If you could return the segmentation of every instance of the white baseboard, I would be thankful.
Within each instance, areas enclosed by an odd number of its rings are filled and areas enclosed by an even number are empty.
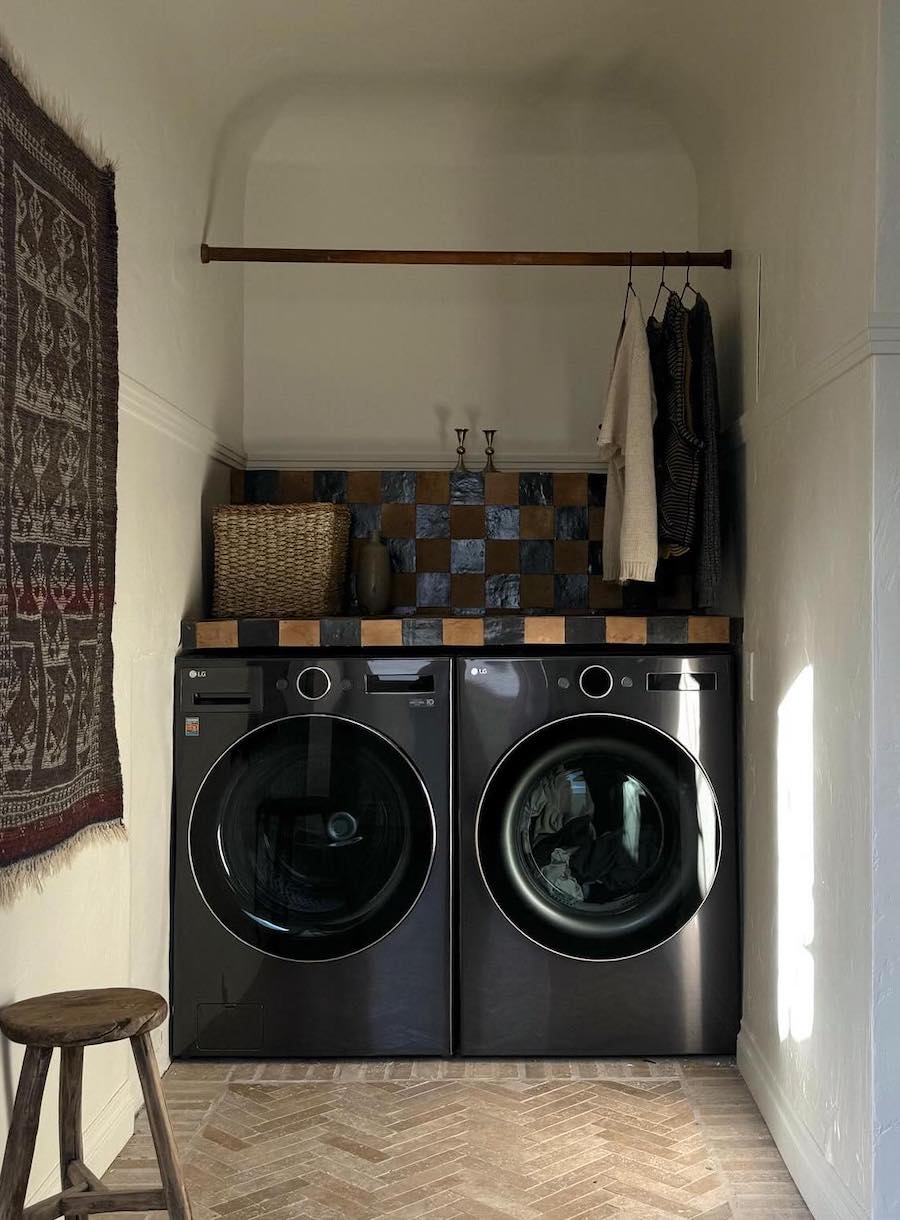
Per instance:
[[[740,1071],[752,1094],[785,1163],[815,1220],[871,1220],[869,1209],[856,1199],[828,1161],[806,1125],[796,1113],[751,1033],[743,1027],[738,1039],[737,1061]]]
[[[86,1123],[83,1130],[85,1163],[99,1176],[103,1174],[128,1141],[134,1132],[135,1105],[130,1078],[125,1078],[101,1110]],[[52,1167],[29,1193],[29,1203],[54,1194],[60,1189],[59,1164],[55,1161]]]

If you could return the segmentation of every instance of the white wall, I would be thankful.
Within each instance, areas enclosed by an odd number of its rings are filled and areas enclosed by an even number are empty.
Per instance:
[[[144,25],[143,6],[123,6],[107,0],[64,6],[45,0],[5,0],[0,18],[0,34],[47,94],[66,101],[116,162],[119,229],[120,440],[117,593],[113,632],[117,723],[123,766],[128,842],[86,848],[39,893],[31,892],[0,915],[0,1004],[31,994],[73,987],[132,984],[168,991],[168,858],[171,779],[171,688],[179,621],[186,609],[200,607],[201,505],[227,498],[227,467],[211,454],[227,455],[241,444],[240,275],[227,268],[212,282],[196,259],[207,203],[214,121],[166,71],[167,51],[158,31]],[[87,1154],[95,1171],[102,1171],[131,1132],[135,1100],[126,1045],[90,1050],[86,1056],[85,1111]],[[37,1150],[31,1188],[51,1187],[57,1169],[54,1067]],[[0,1051],[0,1147],[3,1142],[20,1060],[19,1048],[4,1045]],[[155,1038],[160,1055],[167,1054],[166,1030]]]
[[[742,523],[730,533],[737,556],[733,595],[744,614],[744,1010],[738,1061],[816,1218],[897,1215],[872,1210],[872,789],[872,544],[873,350],[869,328],[874,276],[876,2],[779,5],[768,1],[736,13],[705,4],[696,18],[722,57],[687,59],[668,80],[688,143],[698,160],[701,243],[735,245],[736,274],[717,302],[726,418],[733,421],[726,485],[735,499],[727,516]]]
[[[563,269],[253,265],[245,270],[245,445],[253,465],[446,465],[454,447],[453,426],[497,427],[499,456],[528,463],[595,464],[595,440],[628,277],[602,269]],[[371,83],[364,88],[304,89],[276,112],[249,165],[244,238],[247,245],[480,249],[688,248],[696,244],[697,209],[694,169],[664,118],[644,104],[624,101],[418,90],[391,92]],[[636,277],[648,311],[655,295],[658,273],[645,271]],[[469,441],[479,453],[484,441],[477,432]]]

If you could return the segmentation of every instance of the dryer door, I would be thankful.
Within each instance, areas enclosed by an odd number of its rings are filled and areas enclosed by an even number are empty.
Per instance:
[[[247,734],[217,761],[202,784],[192,812],[189,834],[191,861],[197,884],[215,917],[240,940],[271,955],[305,961],[335,959],[366,949],[389,933],[410,912],[425,885],[435,850],[435,818],[423,781],[408,757],[384,736],[355,722],[331,716],[315,715],[280,719]]]
[[[484,880],[499,909],[525,936],[556,954],[590,960],[613,960],[648,952],[681,931],[701,906],[714,882],[720,855],[721,828],[713,789],[698,762],[675,740],[645,723],[610,714],[588,714],[557,721],[532,733],[513,747],[491,775],[479,806],[476,829],[478,860]]]

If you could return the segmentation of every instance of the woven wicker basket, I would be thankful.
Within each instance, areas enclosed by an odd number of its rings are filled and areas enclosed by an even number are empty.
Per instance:
[[[346,579],[350,511],[347,505],[325,503],[279,505],[224,505],[214,509],[213,524],[215,554],[214,617],[316,617],[340,612]]]

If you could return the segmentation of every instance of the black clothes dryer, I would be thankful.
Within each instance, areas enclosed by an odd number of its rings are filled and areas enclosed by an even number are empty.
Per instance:
[[[445,1055],[451,1047],[449,835],[450,661],[411,657],[229,657],[188,654],[177,659],[171,1046],[174,1056],[336,1056]]]
[[[733,704],[730,657],[620,655],[577,657],[561,654],[550,658],[475,657],[457,660],[459,701],[460,1051],[466,1055],[567,1056],[733,1054],[739,1020],[740,975]]]

